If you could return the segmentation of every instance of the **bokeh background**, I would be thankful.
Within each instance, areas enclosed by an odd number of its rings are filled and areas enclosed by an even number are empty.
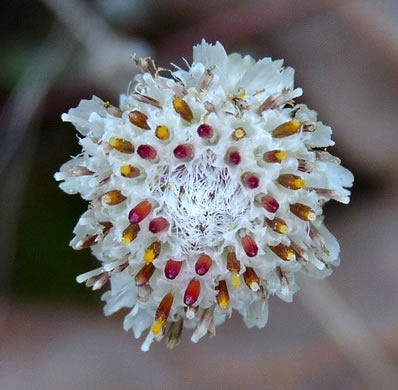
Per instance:
[[[353,389],[398,390],[398,128],[398,2],[394,0],[246,0],[205,0],[193,2],[188,0],[2,0],[0,7],[1,54],[0,59],[0,196],[0,388],[5,390],[178,389],[274,389],[278,390]],[[159,66],[168,66],[170,62],[182,64],[181,55],[191,60],[192,46],[204,38],[211,42],[220,40],[229,52],[237,51],[259,58],[266,56],[285,59],[285,63],[296,69],[296,83],[304,89],[302,101],[318,111],[321,119],[332,126],[337,146],[331,149],[356,176],[351,205],[330,204],[325,209],[327,225],[340,241],[342,264],[326,282],[304,280],[293,305],[271,298],[269,323],[265,329],[246,329],[238,315],[217,329],[217,337],[193,345],[186,334],[178,348],[171,351],[155,343],[147,355],[139,351],[141,342],[122,330],[122,313],[109,318],[103,316],[100,295],[74,282],[76,275],[93,268],[96,262],[87,251],[74,252],[68,245],[74,225],[87,206],[78,196],[68,197],[58,189],[52,175],[64,161],[79,152],[74,127],[61,123],[60,114],[94,94],[117,104],[119,93],[125,90],[135,71],[130,54],[151,55]]]

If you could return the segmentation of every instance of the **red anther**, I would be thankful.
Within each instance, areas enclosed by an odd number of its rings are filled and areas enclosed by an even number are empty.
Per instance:
[[[200,283],[197,279],[192,279],[189,283],[184,295],[184,303],[188,306],[195,304],[199,297],[200,291]]]
[[[149,229],[153,234],[159,233],[165,230],[169,225],[168,221],[164,218],[163,217],[159,217],[152,220],[151,221],[149,225]]]
[[[230,165],[238,165],[241,161],[241,157],[239,152],[238,149],[233,147],[228,149],[226,154],[225,157],[225,162]]]
[[[205,254],[200,256],[195,265],[195,269],[197,274],[201,276],[205,275],[208,271],[210,268],[212,264],[212,260],[211,257]]]
[[[238,165],[239,164],[241,160],[240,153],[237,151],[233,152],[231,152],[229,156],[229,162],[234,165]]]
[[[260,182],[260,178],[255,174],[253,173],[247,172],[242,175],[242,180],[245,186],[251,189],[254,189],[258,187]]]
[[[275,213],[279,208],[279,204],[276,199],[271,196],[267,195],[266,195],[261,198],[261,204],[268,212]]]
[[[183,160],[191,159],[193,155],[193,149],[191,145],[187,144],[181,144],[176,147],[173,152],[175,157],[175,158]]]
[[[257,255],[258,251],[258,247],[256,243],[252,237],[248,235],[245,235],[241,240],[243,248],[245,252],[248,257],[254,257]]]
[[[198,127],[197,132],[200,138],[210,139],[212,138],[214,134],[214,130],[213,129],[210,125],[204,124],[203,124]]]
[[[137,150],[138,155],[143,159],[146,160],[152,160],[156,159],[157,155],[157,152],[155,148],[150,145],[140,145]]]
[[[133,224],[137,224],[141,222],[144,218],[146,218],[151,211],[152,210],[152,206],[149,202],[145,200],[136,205],[129,213],[129,217],[128,215],[129,221]]]
[[[171,280],[175,279],[178,275],[179,274],[182,267],[182,262],[180,261],[176,261],[171,259],[169,260],[168,260],[165,266],[164,272],[166,277],[167,278]]]

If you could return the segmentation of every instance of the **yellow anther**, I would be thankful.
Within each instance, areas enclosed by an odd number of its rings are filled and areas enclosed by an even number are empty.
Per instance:
[[[245,130],[241,127],[235,129],[232,135],[233,139],[237,141],[243,139],[246,135],[246,134]]]
[[[292,120],[284,123],[279,126],[272,131],[272,136],[276,138],[283,138],[294,134],[298,132],[300,129],[302,125],[301,121],[297,120],[298,119],[294,119]]]
[[[158,318],[160,319],[155,320],[151,328],[153,334],[156,336],[159,334],[163,327],[165,323],[165,322],[162,318]]]
[[[172,185],[170,184],[168,184],[167,187],[167,189],[172,189]]]
[[[155,132],[156,137],[161,140],[165,140],[169,139],[169,135],[170,136],[168,127],[165,125],[158,125]]]
[[[282,223],[278,226],[278,232],[282,234],[287,234],[288,232],[288,228],[285,224],[284,226]]]
[[[243,88],[239,88],[238,93],[240,94],[238,95],[240,99],[244,99],[246,95],[246,90]]]
[[[137,235],[140,230],[140,228],[138,224],[131,224],[123,231],[122,236],[122,244],[126,246],[127,245],[131,243],[137,236]]]
[[[228,308],[229,306],[230,300],[229,302],[229,297],[226,297],[223,293],[218,299],[218,304],[220,307],[220,308],[224,310]]]
[[[175,110],[181,117],[182,118],[188,122],[191,122],[193,119],[193,114],[189,106],[182,98],[176,97],[173,101],[173,106]]]
[[[145,253],[144,258],[145,263],[148,264],[152,262],[155,258],[155,253],[153,249],[147,249],[149,248],[145,249]]]
[[[251,290],[256,292],[257,291],[260,289],[260,281],[257,275],[253,269],[254,268],[248,267],[246,267],[246,270],[243,275],[245,283]]]
[[[268,225],[269,226],[276,232],[282,234],[287,234],[288,232],[288,227],[284,221],[282,219],[278,218],[274,218],[273,220],[266,218],[266,221]]]
[[[174,298],[174,297],[171,293],[167,293],[164,297],[160,303],[156,312],[155,316],[155,320],[151,328],[152,331],[155,336],[159,334],[166,323],[168,319],[173,302]]]
[[[286,151],[282,150],[273,150],[266,152],[263,156],[263,160],[268,163],[280,163],[288,157],[288,153]]]
[[[314,210],[308,206],[305,205],[300,203],[295,203],[290,205],[290,208],[291,212],[295,214],[296,216],[305,221],[312,221],[316,219],[316,214]]]
[[[278,160],[282,161],[286,159],[288,155],[289,154],[285,151],[279,150],[275,155]]]
[[[160,252],[161,246],[162,245],[158,242],[153,242],[149,247],[145,249],[144,254],[144,260],[146,264],[153,262],[153,260],[157,258]]]
[[[291,174],[282,174],[277,178],[278,183],[287,188],[293,190],[297,190],[302,188],[306,186],[306,181],[299,176]]]
[[[239,274],[235,271],[234,270],[231,274],[231,284],[235,287],[239,287],[241,284],[241,282]]]
[[[227,286],[225,280],[221,280],[216,288],[215,288],[218,292],[217,296],[216,297],[217,302],[220,308],[224,310],[228,308],[230,303],[230,300],[228,291]]]
[[[124,196],[123,196],[119,190],[113,190],[106,193],[102,196],[102,200],[105,204],[113,206],[114,205],[116,205],[122,202],[126,199],[128,199]]]
[[[111,147],[117,150],[122,153],[126,153],[129,154],[134,153],[134,146],[132,143],[121,138],[113,137],[111,137],[108,142]]]
[[[275,246],[269,246],[269,247],[274,253],[275,254],[283,260],[288,261],[292,261],[296,260],[296,256],[294,251],[289,247],[281,243]]]
[[[141,172],[140,171],[139,169],[128,164],[129,165],[122,165],[120,168],[120,172],[123,177],[130,178],[134,178],[139,176]]]

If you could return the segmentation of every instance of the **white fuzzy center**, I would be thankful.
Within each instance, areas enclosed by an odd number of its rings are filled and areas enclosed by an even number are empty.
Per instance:
[[[153,195],[159,202],[162,208],[161,214],[167,214],[166,218],[170,219],[173,233],[170,237],[170,244],[178,248],[182,253],[187,254],[194,252],[201,252],[208,248],[216,249],[222,244],[224,235],[235,228],[248,207],[248,200],[242,192],[241,184],[231,177],[227,167],[214,167],[215,154],[209,150],[189,164],[182,164],[171,170],[168,165],[159,168],[159,174],[151,186]]]

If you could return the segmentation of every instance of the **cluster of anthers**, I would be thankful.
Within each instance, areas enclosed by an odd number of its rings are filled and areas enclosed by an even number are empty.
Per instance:
[[[216,327],[232,314],[233,309],[239,312],[247,326],[265,327],[268,315],[268,299],[273,294],[289,302],[297,288],[294,275],[299,272],[321,279],[331,273],[331,265],[337,265],[339,248],[336,240],[323,224],[322,207],[330,198],[348,204],[353,177],[326,148],[333,145],[330,128],[317,120],[317,114],[302,104],[295,104],[294,99],[303,93],[293,86],[294,70],[268,58],[256,62],[251,56],[227,55],[220,43],[210,45],[204,41],[194,48],[192,64],[185,71],[177,66],[175,71],[157,68],[150,58],[133,58],[141,73],[134,78],[132,90],[121,96],[120,109],[95,97],[81,101],[78,107],[63,115],[62,119],[73,123],[81,135],[82,153],[63,165],[55,177],[64,182],[59,186],[69,194],[78,193],[91,204],[77,224],[71,244],[74,249],[89,248],[102,264],[100,268],[79,276],[77,280],[96,290],[110,282],[110,289],[103,296],[106,316],[124,307],[131,308],[124,321],[124,329],[133,329],[136,338],[150,328],[141,350],[148,350],[152,341],[166,338],[168,347],[174,347],[179,341],[183,328],[193,328],[192,341],[197,342],[204,334],[214,335]]]

